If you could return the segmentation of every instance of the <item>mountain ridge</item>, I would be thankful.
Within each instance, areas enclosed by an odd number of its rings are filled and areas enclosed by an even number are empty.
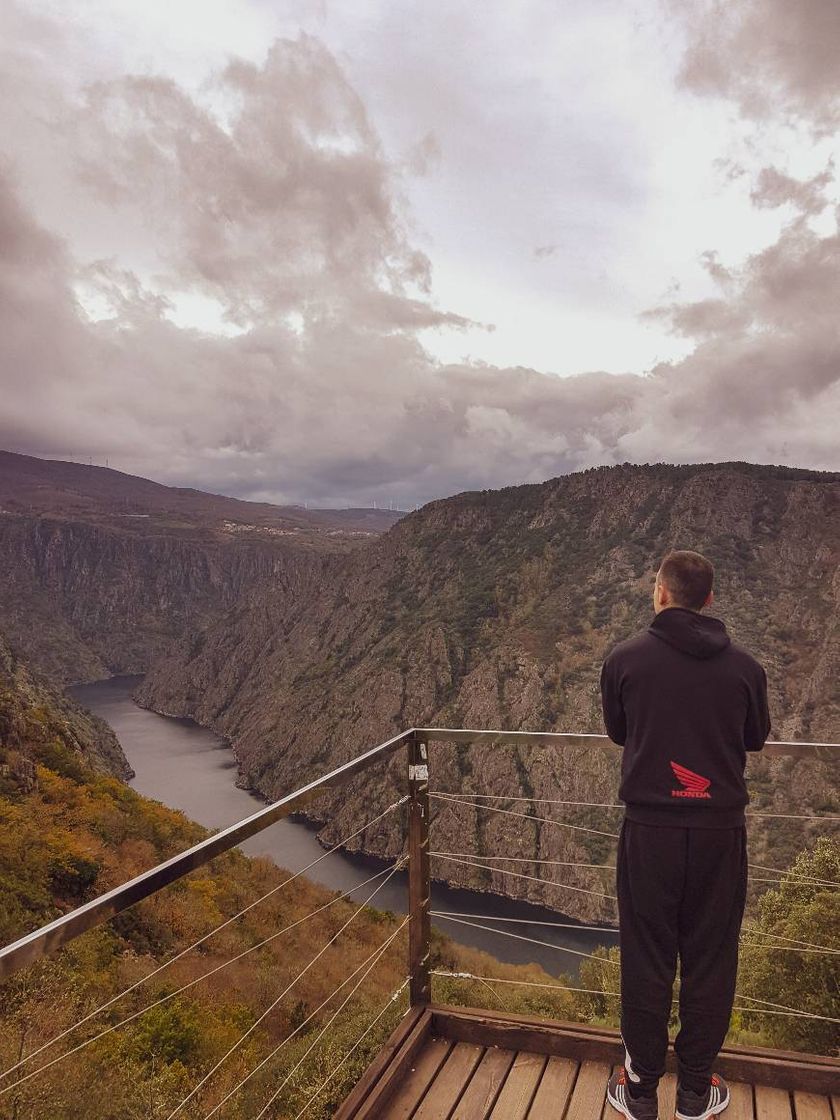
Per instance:
[[[384,531],[404,515],[404,511],[397,511],[349,507],[345,509],[307,509],[299,505],[285,505],[241,499],[188,487],[174,487],[112,468],[61,460],[49,460],[0,449],[0,509],[5,502],[15,511],[56,512],[56,503],[63,512],[73,512],[78,516],[97,513],[116,512],[113,505],[131,507],[132,515],[171,513],[190,516],[197,522],[216,521],[224,517],[265,527],[282,527],[314,530],[335,528],[366,529],[372,533]]]

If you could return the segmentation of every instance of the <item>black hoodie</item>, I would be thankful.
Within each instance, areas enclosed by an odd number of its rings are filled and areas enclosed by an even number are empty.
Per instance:
[[[765,670],[749,653],[731,641],[722,620],[675,606],[658,613],[648,629],[615,646],[604,662],[600,676],[604,720],[610,739],[624,747],[619,798],[626,803],[626,818],[645,824],[727,828],[742,825],[748,797],[744,775],[747,751],[760,751],[770,731]]]

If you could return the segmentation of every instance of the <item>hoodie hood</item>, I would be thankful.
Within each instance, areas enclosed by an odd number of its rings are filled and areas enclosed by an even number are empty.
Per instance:
[[[669,607],[657,614],[648,629],[651,634],[675,648],[696,658],[707,659],[720,653],[730,645],[730,639],[724,623],[720,619],[710,616],[706,616],[686,608],[678,607]]]

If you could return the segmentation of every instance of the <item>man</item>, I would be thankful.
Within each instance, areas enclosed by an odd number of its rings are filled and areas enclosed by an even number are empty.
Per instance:
[[[626,805],[618,843],[616,880],[619,912],[621,964],[621,1033],[625,1051],[624,1068],[609,1079],[607,1094],[611,1104],[631,1120],[656,1120],[657,1084],[664,1071],[677,955],[680,959],[679,1032],[674,1043],[678,1067],[676,1120],[703,1120],[724,1110],[729,1102],[728,1086],[711,1068],[727,1033],[735,990],[739,938],[747,881],[745,752],[761,750],[770,731],[765,670],[748,652],[730,641],[723,621],[700,613],[713,602],[713,565],[693,551],[671,551],[662,559],[653,590],[654,619],[648,629],[612,648],[601,669],[603,717],[610,739],[624,747],[619,797]]]

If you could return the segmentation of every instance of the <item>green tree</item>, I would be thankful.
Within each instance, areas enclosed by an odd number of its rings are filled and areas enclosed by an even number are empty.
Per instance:
[[[797,1015],[757,1013],[768,1002],[817,1016],[836,1017],[840,996],[840,874],[840,843],[835,837],[819,837],[813,848],[802,851],[784,876],[778,889],[768,890],[759,901],[757,918],[745,926],[740,961],[738,990],[741,996],[755,998],[756,1013],[740,1012],[740,1024],[747,1030],[759,1032],[761,1040],[771,1046],[828,1054],[838,1054],[837,1023]],[[815,945],[835,952],[803,951]],[[740,998],[742,1006],[751,1002],[748,998]]]

